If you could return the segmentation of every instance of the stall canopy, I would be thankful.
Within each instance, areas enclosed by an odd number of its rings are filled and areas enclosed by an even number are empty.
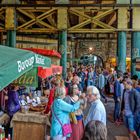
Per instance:
[[[45,79],[46,78],[54,74],[62,74],[62,66],[52,65],[51,64],[51,68],[45,68],[39,67],[38,70],[38,76]]]
[[[25,73],[30,70],[34,67],[50,67],[51,65],[51,59],[48,58],[34,53],[26,50],[16,49],[18,48],[12,48],[5,46],[0,45],[0,90],[1,90],[8,85],[13,81]]]
[[[36,48],[23,48],[21,49],[32,51],[35,53],[40,54],[46,56],[54,56],[60,58],[61,58],[61,56],[57,51],[53,50],[49,50]]]

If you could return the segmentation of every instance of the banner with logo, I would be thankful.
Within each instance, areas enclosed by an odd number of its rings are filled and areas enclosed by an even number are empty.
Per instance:
[[[5,46],[0,45],[0,92],[4,87],[8,86],[11,83],[16,79],[17,79],[24,74],[31,70],[31,69],[39,67],[39,66],[42,67],[46,68],[51,67],[51,59],[50,59],[47,57],[42,56],[34,53],[30,51],[23,50],[15,48],[12,48]]]

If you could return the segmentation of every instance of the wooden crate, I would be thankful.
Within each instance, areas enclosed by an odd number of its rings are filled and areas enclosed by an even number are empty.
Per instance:
[[[13,126],[14,134],[14,140],[44,140],[45,138],[45,136],[46,126],[42,124],[25,122],[14,122],[14,128]]]
[[[13,127],[13,136],[14,140],[44,140],[45,138],[46,132],[46,128],[48,121],[48,117],[44,115],[39,114],[41,113],[32,112],[24,113],[26,114],[19,112],[17,112],[13,117],[11,124]]]

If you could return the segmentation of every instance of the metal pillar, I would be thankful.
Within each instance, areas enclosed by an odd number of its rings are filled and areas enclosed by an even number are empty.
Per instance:
[[[139,32],[140,28],[140,23],[139,25],[140,19],[140,14],[139,16],[140,7],[136,8],[133,8],[132,11],[131,16],[132,20],[131,18],[132,29],[135,29],[135,32],[132,32],[131,35],[131,40],[132,38],[131,43],[132,43],[131,47],[132,45],[131,50],[131,75],[135,75],[136,74],[140,79],[140,72],[136,71],[136,66],[135,59],[138,57],[140,57],[140,30]],[[140,2],[139,2],[136,0],[131,1],[133,2],[133,4],[139,3],[140,5]]]
[[[7,36],[6,45],[10,47],[16,47],[16,31],[14,30],[8,30],[7,32]]]
[[[140,72],[136,71],[136,66],[135,59],[138,57],[140,57],[140,32],[136,31],[138,32],[133,32],[132,34],[132,38],[131,43],[132,41],[131,55],[131,61],[132,59],[131,64],[131,75],[137,75],[140,79]]]
[[[7,36],[6,45],[10,47],[16,47],[16,12],[15,8],[9,7],[7,7],[6,10],[5,24],[5,28],[7,31]],[[18,4],[21,2],[18,0],[2,0],[2,4]]]
[[[127,41],[126,36],[126,32],[121,31],[119,32],[118,33],[118,51],[117,49],[118,57],[118,63],[117,61],[118,65],[118,70],[122,71],[124,73],[126,70],[126,43]]]
[[[62,75],[64,79],[66,78],[67,74],[67,31],[65,30],[61,31],[59,33],[59,44],[61,55],[61,59],[60,63],[63,68]]]

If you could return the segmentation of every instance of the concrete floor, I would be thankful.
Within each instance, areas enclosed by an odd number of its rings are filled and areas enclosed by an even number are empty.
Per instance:
[[[128,132],[125,126],[124,125],[116,126],[113,122],[113,116],[114,106],[114,102],[113,98],[109,97],[108,99],[108,103],[105,105],[107,113],[107,121],[108,135],[108,140],[116,140],[115,136],[121,136],[128,137]]]

